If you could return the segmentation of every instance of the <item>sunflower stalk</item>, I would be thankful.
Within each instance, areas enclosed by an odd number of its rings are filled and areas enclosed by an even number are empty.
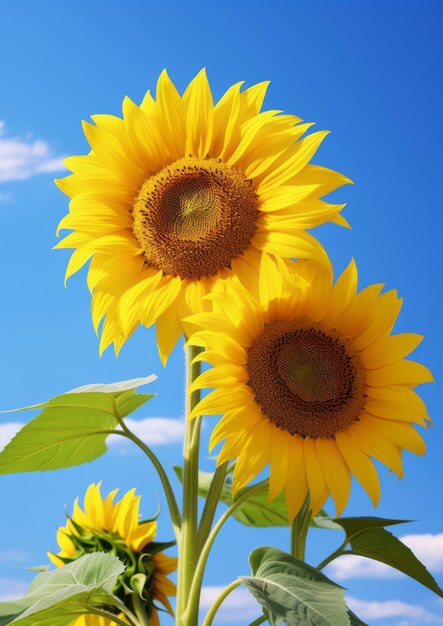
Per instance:
[[[198,615],[199,602],[204,573],[208,557],[213,544],[220,531],[224,524],[241,504],[254,495],[264,489],[264,483],[259,483],[247,491],[242,493],[217,521],[209,535],[203,547],[198,559],[187,600],[187,615],[192,617],[192,619],[196,619]],[[187,621],[182,623],[185,626],[193,626],[197,622],[191,621]],[[176,624],[182,626],[180,622]]]
[[[200,399],[200,392],[187,393],[193,381],[200,375],[201,369],[200,361],[193,361],[200,351],[196,346],[186,347],[186,398],[183,479],[183,510],[179,549],[178,583],[177,588],[177,611],[176,620],[178,626],[193,626],[197,624],[198,612],[198,601],[194,612],[189,612],[188,599],[197,561],[199,548],[198,529],[198,485],[199,451],[201,420],[200,416],[193,420],[188,419]]]

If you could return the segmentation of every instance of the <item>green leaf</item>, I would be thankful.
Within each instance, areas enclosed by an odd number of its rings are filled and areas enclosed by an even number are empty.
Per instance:
[[[350,538],[350,543],[353,554],[376,560],[392,567],[412,578],[431,590],[441,597],[443,597],[443,591],[426,568],[406,545],[391,533],[383,528],[371,528],[355,535]]]
[[[42,412],[23,427],[0,453],[0,474],[5,474],[30,471],[43,471],[69,467],[91,461],[99,457],[107,450],[106,439],[118,425],[117,415],[124,417],[138,408],[153,396],[146,394],[137,394],[135,384],[147,384],[156,378],[150,376],[143,379],[136,379],[108,385],[89,385],[55,397],[43,404],[18,410],[41,408]]]
[[[124,565],[116,556],[101,552],[86,555],[73,562],[58,569],[39,574],[31,584],[25,597],[17,601],[0,603],[0,625],[15,624],[19,626],[69,626],[76,615],[89,612],[95,603],[113,605],[112,591],[116,584],[118,577],[124,570]]]
[[[381,528],[394,525],[409,523],[411,520],[397,520],[374,517],[352,517],[348,518],[345,517],[341,518],[337,518],[328,520],[339,526],[345,531],[347,537],[350,537],[362,531],[365,531],[372,528]]]
[[[287,508],[284,495],[280,494],[272,503],[268,503],[268,480],[263,481],[263,491],[255,493],[235,510],[232,515],[236,520],[245,525],[259,527],[289,527]],[[199,471],[199,495],[206,499],[214,474],[214,473]],[[223,487],[220,500],[227,506],[231,506],[233,502],[231,482],[227,480]],[[237,494],[236,499],[244,494],[253,490],[254,486],[242,488]],[[182,482],[183,468],[178,466],[173,468],[179,480]],[[325,517],[329,519],[325,512],[320,512],[319,517]],[[312,522],[312,526],[316,526],[316,517]]]
[[[262,547],[254,550],[249,557],[253,576],[240,578],[262,606],[272,625],[282,621],[289,626],[350,626],[350,620],[344,600],[344,589],[333,582],[318,570],[288,554],[274,548]]]
[[[403,542],[383,527],[406,523],[408,520],[395,520],[373,517],[356,517],[354,518],[339,518],[320,520],[320,526],[325,522],[327,528],[329,523],[342,528],[346,534],[346,541],[351,549],[342,550],[342,554],[351,554],[376,560],[392,567],[421,583],[441,597],[443,597],[443,591],[423,564],[417,559],[413,553]]]

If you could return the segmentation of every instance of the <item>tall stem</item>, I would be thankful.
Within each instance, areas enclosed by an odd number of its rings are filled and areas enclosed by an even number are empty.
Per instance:
[[[264,483],[262,482],[253,486],[241,495],[234,502],[219,519],[213,528],[200,553],[193,577],[192,583],[187,601],[187,614],[193,616],[198,614],[198,607],[204,573],[208,557],[213,544],[219,532],[227,520],[238,507],[245,501],[252,496],[264,489]],[[194,621],[186,622],[186,626],[194,626]]]
[[[192,362],[201,349],[191,346],[186,348],[186,398],[183,477],[183,510],[181,531],[179,545],[179,556],[176,617],[177,626],[197,626],[198,608],[191,615],[184,616],[188,603],[188,599],[198,556],[198,475],[199,453],[201,418],[189,419],[190,414],[200,400],[200,394],[199,390],[188,395],[188,390],[193,381],[197,378],[201,370],[200,362]]]
[[[311,519],[311,511],[309,507],[309,495],[308,495],[298,514],[293,521],[291,527],[291,554],[297,558],[303,561],[305,560],[306,541]]]

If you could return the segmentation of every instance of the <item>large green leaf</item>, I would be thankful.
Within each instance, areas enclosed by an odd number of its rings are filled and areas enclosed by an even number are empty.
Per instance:
[[[91,461],[102,455],[107,450],[106,439],[118,424],[117,415],[124,417],[134,411],[151,398],[153,394],[137,394],[135,389],[156,379],[155,375],[142,379],[138,379],[105,385],[89,385],[58,396],[42,404],[17,410],[42,409],[40,413],[20,430],[0,454],[0,474],[5,474],[30,471],[43,471],[68,467]]]
[[[383,528],[372,528],[359,533],[350,538],[351,552],[353,554],[373,559],[392,567],[421,583],[441,597],[443,597],[443,591],[426,568],[406,545],[391,533]]]
[[[118,576],[124,571],[124,565],[116,556],[100,552],[86,555],[73,562],[58,569],[42,573],[36,576],[25,597],[17,601],[0,603],[0,625],[15,624],[19,626],[69,626],[76,616],[89,611],[94,605],[103,604],[109,607],[113,605],[112,591],[116,584]]]
[[[294,557],[277,549],[268,547],[256,548],[251,554],[250,561],[253,576],[240,578],[264,609],[266,615],[272,625],[282,621],[288,626],[350,626],[351,621],[344,601],[344,589],[332,581],[319,571]]]
[[[268,500],[268,481],[263,481],[263,491],[253,493],[249,498],[236,508],[232,515],[238,521],[246,526],[266,527],[288,527],[288,512],[283,492],[270,504]],[[214,474],[214,473],[199,471],[199,495],[206,499]],[[231,482],[227,479],[222,489],[220,500],[229,507],[233,504],[232,489]],[[237,493],[236,498],[237,499],[244,494],[252,491],[254,487],[244,487]],[[182,482],[183,472],[183,467],[176,466],[174,469],[181,483]],[[312,526],[317,526],[317,519],[329,518],[324,512],[320,512],[318,517],[312,520]]]
[[[406,520],[394,520],[372,517],[356,517],[354,518],[338,518],[323,521],[327,524],[330,522],[341,527],[346,532],[346,543],[350,545],[350,549],[343,549],[340,554],[351,554],[376,560],[392,567],[416,580],[443,598],[443,591],[423,564],[418,560],[410,549],[403,542],[383,527],[406,523]]]

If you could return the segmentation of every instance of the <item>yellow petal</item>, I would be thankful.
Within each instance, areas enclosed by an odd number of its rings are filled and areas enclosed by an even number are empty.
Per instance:
[[[397,446],[393,444],[389,438],[383,436],[383,432],[376,428],[376,419],[366,415],[362,415],[360,420],[351,427],[348,432],[349,436],[359,449],[368,455],[380,461],[395,473],[401,479],[404,474],[401,453]]]
[[[378,505],[381,491],[379,478],[375,466],[369,457],[353,442],[348,433],[339,431],[336,435],[336,441],[340,451],[351,471],[370,497],[375,507]]]
[[[324,474],[319,459],[315,439],[307,438],[304,441],[304,453],[307,479],[308,481],[310,497],[310,506],[313,516],[317,514],[324,504],[328,496],[328,489]]]
[[[433,382],[433,377],[429,369],[422,364],[407,360],[402,360],[382,367],[366,371],[366,381],[368,385],[373,387],[393,385],[404,384],[417,385],[428,382]]]
[[[299,511],[305,500],[308,493],[308,484],[304,454],[304,440],[300,437],[296,435],[291,437],[289,459],[289,469],[285,491],[286,500],[288,511],[289,520],[293,520]]]
[[[351,486],[351,478],[350,471],[334,441],[328,439],[318,438],[316,442],[318,457],[329,490],[335,503],[336,511],[336,516],[340,516],[346,506],[349,499]]]
[[[259,187],[259,191],[271,186],[278,186],[286,183],[292,177],[299,173],[308,163],[317,150],[322,141],[329,133],[329,131],[318,131],[297,142],[294,147],[293,154],[283,163],[278,167],[272,170],[270,174],[264,178]]]
[[[199,158],[204,158],[208,155],[213,136],[214,110],[212,95],[206,74],[206,70],[202,69],[188,86],[184,94],[183,99],[187,107],[186,122],[187,131],[185,152]]]

